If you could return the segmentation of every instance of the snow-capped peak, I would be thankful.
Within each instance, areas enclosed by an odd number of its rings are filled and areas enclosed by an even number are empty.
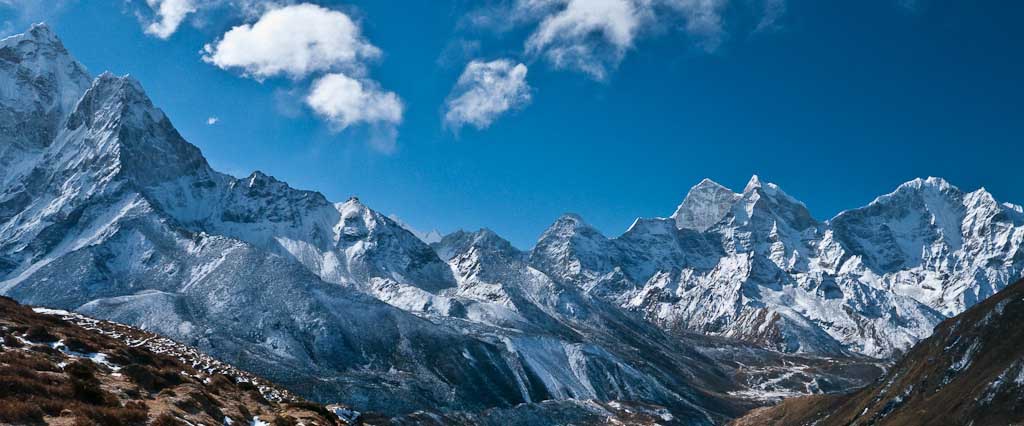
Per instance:
[[[561,240],[576,239],[581,237],[585,239],[607,239],[598,230],[586,222],[580,215],[573,213],[564,213],[542,234],[538,241],[538,245],[547,240]]]
[[[103,73],[95,79],[92,85],[82,96],[67,121],[67,131],[72,132],[85,132],[88,136],[74,143],[63,146],[61,156],[70,164],[78,163],[83,158],[93,158],[97,160],[93,166],[98,170],[102,168],[104,172],[130,176],[134,184],[143,187],[162,185],[185,176],[208,177],[214,173],[197,147],[184,140],[161,110],[154,106],[139,82],[130,76],[116,76],[110,73]]]
[[[459,230],[444,236],[439,242],[431,245],[442,259],[447,261],[459,254],[469,252],[472,248],[512,258],[520,258],[522,253],[509,242],[488,228],[482,228],[474,232]]]
[[[53,131],[61,125],[61,121],[74,107],[79,98],[91,85],[92,79],[85,67],[74,59],[46,24],[35,24],[28,32],[0,39],[0,114],[12,114],[4,119],[11,123],[0,124],[0,141],[7,139],[29,139],[31,145],[40,146],[54,137]],[[26,131],[26,126],[35,127],[40,134]],[[14,122],[21,126],[18,130],[8,129]],[[0,167],[5,162],[0,157]]]
[[[758,175],[754,174],[750,179],[744,188],[743,193],[749,193],[761,188],[762,184],[761,180]]]
[[[32,24],[29,30],[24,33],[9,36],[0,40],[0,49],[5,48],[18,48],[31,49],[36,52],[43,53],[39,50],[45,47],[49,47],[50,49],[62,52],[66,54],[66,50],[60,40],[47,24],[43,23]],[[25,42],[32,42],[31,46],[23,44]]]
[[[106,121],[114,120],[121,124],[126,124],[139,127],[157,124],[167,119],[161,110],[154,106],[138,81],[129,75],[117,76],[109,72],[105,72],[98,76],[79,102],[74,113],[70,116],[68,126],[73,129],[83,124],[91,125],[96,120]]]
[[[341,215],[341,222],[338,224],[341,228],[341,234],[349,238],[361,238],[365,237],[369,229],[375,227],[375,221],[372,212],[362,204],[358,198],[353,196],[344,202],[336,205]]]
[[[590,225],[586,223],[584,219],[579,214],[573,213],[563,213],[555,222],[554,227],[569,227],[574,228],[585,227],[589,227]]]
[[[720,221],[727,215],[741,196],[722,185],[706,178],[690,189],[684,200],[677,208],[671,217],[676,222],[676,226],[681,229],[687,228],[702,231],[706,230]]]
[[[929,176],[926,178],[916,178],[901,185],[899,188],[911,188],[915,189],[934,188],[940,190],[946,190],[952,188],[957,189],[943,178]]]
[[[777,184],[770,182],[764,182],[756,175],[753,176],[743,191],[743,195],[748,198],[754,194],[766,196],[778,201],[783,201],[788,204],[793,204],[806,208],[804,203],[791,196],[781,189]]]
[[[30,29],[25,33],[20,34],[9,37],[10,38],[18,38],[16,37],[30,38],[40,42],[63,45],[55,33],[45,22],[40,22],[31,25]]]
[[[263,172],[259,170],[255,170],[247,177],[244,180],[247,186],[251,188],[254,187],[261,187],[270,184],[280,182],[272,176],[268,175]]]

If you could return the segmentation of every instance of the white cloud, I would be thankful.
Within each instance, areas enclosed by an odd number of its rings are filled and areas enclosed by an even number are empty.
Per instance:
[[[256,23],[237,26],[225,33],[221,39],[204,47],[203,60],[224,69],[241,69],[245,75],[258,79],[282,75],[300,79],[316,72],[341,70],[350,73],[361,73],[366,60],[377,58],[381,55],[380,50],[365,40],[358,25],[344,13],[310,4],[299,4],[270,10],[263,14]]]
[[[523,107],[531,101],[531,89],[526,80],[528,70],[526,65],[505,59],[500,59],[488,62],[471,61],[460,76],[446,103],[447,109],[444,120],[445,124],[457,131],[463,126],[468,124],[480,129],[488,127],[501,115],[511,109]]]
[[[402,122],[404,106],[399,97],[394,93],[381,90],[376,83],[369,80],[358,80],[341,73],[334,73],[323,76],[314,82],[306,102],[317,114],[325,118],[339,131],[357,123],[378,124],[394,126]]]
[[[762,14],[760,21],[754,31],[757,32],[762,32],[778,30],[781,26],[777,23],[787,11],[787,5],[785,0],[764,0]]]
[[[243,76],[261,80],[273,77],[288,77],[298,81],[311,76],[315,79],[304,97],[297,87],[290,90],[279,89],[274,96],[280,112],[289,117],[300,115],[305,105],[329,124],[332,131],[339,132],[358,125],[366,125],[366,143],[383,152],[393,152],[396,146],[397,127],[403,120],[404,104],[397,94],[382,89],[379,83],[367,77],[367,62],[381,56],[381,51],[366,40],[358,23],[342,12],[307,3],[281,6],[255,0],[242,0],[239,4],[246,15],[255,14],[255,22],[234,27],[216,41],[203,47],[203,61],[226,70],[240,70]]]
[[[556,68],[567,68],[582,71],[597,79],[604,79],[608,68],[618,64],[627,50],[631,48],[641,23],[649,12],[648,2],[629,0],[523,0],[519,7],[526,13],[549,10],[552,5],[561,6],[560,10],[546,16],[526,41],[527,54],[543,53]]]
[[[506,32],[510,26],[537,23],[524,45],[526,54],[543,56],[556,68],[580,71],[598,80],[604,79],[621,61],[641,36],[658,33],[665,27],[675,27],[687,34],[696,45],[708,52],[716,51],[729,36],[724,15],[730,7],[730,0],[511,0],[506,9],[491,6],[469,13],[469,23]],[[775,30],[786,9],[786,0],[745,0],[736,7],[759,8],[760,22],[751,31]]]
[[[167,39],[174,33],[187,16],[197,10],[194,0],[146,0],[147,5],[152,9],[156,15],[157,19],[150,23],[145,29],[146,33],[162,39]]]
[[[217,117],[210,116],[206,121],[207,125],[208,125],[212,126],[217,124],[221,120]]]
[[[687,33],[697,38],[697,42],[707,51],[714,51],[721,45],[724,35],[722,16],[723,9],[728,5],[728,0],[665,0],[669,8],[673,9],[682,15],[685,21],[684,25]]]
[[[33,0],[0,0],[0,15],[4,16],[0,24],[0,38],[23,32],[32,24],[42,22],[47,22],[57,18],[64,13],[71,0],[51,0],[47,1]]]

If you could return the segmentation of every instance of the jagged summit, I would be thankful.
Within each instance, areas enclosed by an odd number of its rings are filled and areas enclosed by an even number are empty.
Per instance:
[[[943,178],[930,176],[925,178],[916,178],[901,185],[900,188],[910,188],[921,189],[927,187],[935,188],[941,190],[952,189],[950,188],[957,189]]]
[[[606,238],[600,231],[585,221],[579,214],[573,213],[564,213],[552,223],[542,235],[538,241],[538,246],[543,241],[553,239],[575,238],[602,239]]]
[[[684,200],[678,207],[671,217],[675,221],[678,228],[682,229],[686,228],[704,231],[720,221],[729,213],[733,206],[741,196],[722,185],[709,179],[705,179],[689,190]]]
[[[271,175],[269,175],[260,170],[255,170],[247,176],[238,180],[239,184],[249,189],[251,194],[261,194],[269,196],[277,196],[283,193],[293,191],[305,193],[321,195],[317,192],[300,190],[292,188],[287,182],[282,181]],[[326,201],[327,200],[321,196]]]
[[[32,25],[28,31],[0,39],[0,51],[4,51],[3,57],[8,60],[31,61],[52,60],[59,56],[70,56],[59,38],[46,23],[38,23]],[[13,56],[14,52],[20,56]]]
[[[576,226],[577,221],[563,217],[548,229],[531,253],[530,264],[564,282],[574,283],[631,310],[637,310],[664,327],[719,334],[761,342],[786,351],[832,351],[842,347],[873,356],[887,356],[928,335],[941,316],[953,314],[989,296],[1024,272],[1024,229],[1020,207],[1001,205],[983,189],[967,194],[939,178],[918,179],[902,185],[863,208],[845,211],[829,222],[816,221],[804,204],[755,175],[740,194],[706,178],[692,188],[670,219],[638,218],[623,235],[612,239]]]
[[[522,253],[507,240],[488,228],[482,228],[476,231],[470,232],[459,230],[444,236],[437,242],[431,245],[443,260],[449,260],[457,254],[466,252],[474,248],[514,258],[522,257]]]
[[[10,36],[0,40],[0,69],[7,71],[16,71],[12,76],[27,76],[44,79],[35,83],[45,88],[44,92],[36,92],[37,96],[44,97],[48,94],[57,96],[51,99],[61,101],[65,110],[70,109],[71,105],[88,85],[92,78],[83,65],[72,58],[61,41],[48,25],[41,23],[34,25],[25,33]],[[11,97],[5,99],[24,102],[31,100],[23,97]],[[5,94],[11,93],[5,89]]]
[[[747,193],[752,192],[763,187],[763,185],[758,175],[754,174],[750,179],[744,188],[743,193]]]
[[[28,30],[24,33],[12,35],[4,38],[0,41],[0,46],[12,42],[16,43],[25,40],[31,40],[42,43],[48,43],[63,46],[60,40],[56,34],[47,23],[42,22],[32,24]]]
[[[142,187],[152,187],[186,177],[209,179],[214,173],[198,148],[184,140],[161,110],[155,107],[140,83],[129,75],[117,76],[109,72],[104,72],[94,80],[91,86],[82,96],[67,121],[68,138],[74,138],[73,134],[85,136],[77,143],[66,144],[62,147],[60,156],[69,164],[76,164],[75,159],[90,158],[93,162],[89,168],[104,175],[115,173]]]
[[[47,26],[39,24],[34,26],[27,32],[0,40],[0,124],[0,195],[6,191],[17,190],[17,181],[39,161],[44,149],[52,143],[81,96],[92,85],[92,78],[84,66],[74,60]]]
[[[81,125],[92,125],[94,120],[119,120],[119,124],[133,125],[139,127],[162,122],[167,118],[152,102],[138,81],[129,75],[117,76],[107,70],[97,77],[78,103],[75,111],[71,116],[68,125],[70,129],[74,129]]]
[[[584,220],[582,216],[576,213],[567,212],[562,214],[556,219],[555,224],[560,225],[566,225],[576,227],[589,227],[590,225]]]
[[[274,177],[267,174],[260,170],[254,170],[251,174],[243,179],[248,187],[266,186],[264,185],[280,182],[279,180]]]
[[[760,219],[771,221],[783,220],[796,229],[802,230],[817,224],[803,203],[787,194],[776,184],[763,182],[757,175],[753,175],[741,194],[737,193],[709,179],[705,179],[690,189],[686,197],[670,218],[674,219],[679,229],[692,229],[703,232],[723,221],[730,219],[737,223],[744,224],[758,216],[767,216]]]

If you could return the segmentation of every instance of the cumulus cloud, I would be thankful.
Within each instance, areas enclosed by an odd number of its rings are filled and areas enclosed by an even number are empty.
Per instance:
[[[341,70],[350,73],[360,73],[366,60],[377,58],[382,52],[362,37],[360,28],[347,14],[311,4],[299,4],[268,10],[255,23],[237,26],[225,33],[221,39],[204,47],[203,60],[224,69],[238,69],[248,76],[258,79],[282,75],[294,78],[302,78],[316,72]]]
[[[290,90],[279,89],[274,95],[278,108],[285,116],[297,116],[307,107],[329,124],[332,131],[340,132],[356,125],[367,125],[367,143],[384,153],[394,151],[397,138],[397,127],[403,120],[404,104],[396,93],[382,89],[380,84],[368,77],[367,62],[381,56],[381,51],[363,36],[360,26],[345,13],[316,5],[303,3],[266,8],[254,18],[255,22],[233,27],[215,42],[206,45],[203,50],[203,60],[222,69],[240,71],[242,76],[260,80],[275,77],[288,77],[298,83],[310,77],[313,81],[306,95],[298,84]],[[257,5],[250,0],[241,3],[252,5],[245,10],[258,11]]]
[[[217,117],[210,116],[206,121],[207,125],[208,125],[212,126],[217,124],[221,120]]]
[[[188,15],[196,11],[196,5],[194,0],[146,0],[147,5],[153,10],[157,18],[144,29],[146,33],[162,39],[167,39],[175,32]]]
[[[306,102],[316,113],[326,119],[339,131],[358,123],[397,125],[402,121],[404,105],[395,93],[381,90],[375,82],[368,80],[358,80],[341,73],[330,73],[314,82]]]
[[[512,109],[526,106],[531,101],[531,89],[526,80],[528,70],[526,65],[505,59],[499,59],[488,62],[473,60],[465,68],[446,103],[447,109],[444,119],[445,125],[457,131],[463,126],[468,124],[480,129],[488,128],[499,116]]]

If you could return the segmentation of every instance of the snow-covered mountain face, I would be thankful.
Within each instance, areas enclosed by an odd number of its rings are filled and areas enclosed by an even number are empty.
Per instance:
[[[0,41],[1,125],[16,132],[0,135],[5,164],[0,192],[0,293],[26,303],[72,310],[145,328],[187,343],[315,399],[346,402],[360,409],[401,415],[418,410],[471,412],[558,399],[586,408],[586,401],[638,401],[663,407],[671,423],[714,424],[734,416],[753,403],[725,395],[742,389],[719,363],[652,325],[572,285],[556,281],[527,264],[526,255],[492,233],[445,239],[435,250],[394,221],[353,199],[333,204],[319,193],[297,190],[258,171],[241,180],[212,170],[196,147],[186,142],[133,78],[104,74],[92,79],[46,26],[38,25],[27,33]]]
[[[683,329],[738,338],[784,351],[824,353],[854,352],[886,358],[931,334],[933,327],[946,316],[956,314],[1001,289],[1024,273],[1024,225],[1020,206],[998,203],[983,189],[967,194],[939,178],[917,179],[859,209],[845,211],[829,222],[816,222],[804,205],[770,183],[763,183],[755,176],[740,194],[707,179],[693,187],[671,218],[638,219],[624,235],[609,240],[577,217],[562,217],[541,237],[530,258],[532,265],[561,281],[576,284],[669,329]]]
[[[844,212],[831,221],[835,240],[842,251],[832,251],[836,244],[830,244],[824,249],[837,256],[829,259],[829,267],[849,273],[867,276],[879,286],[920,301],[949,316],[957,314],[998,291],[1021,276],[1024,259],[1024,215],[1020,206],[998,202],[984,188],[966,193],[940,179],[915,180],[902,185],[893,193],[880,197],[866,207]]]
[[[6,106],[0,113],[0,187],[7,188],[26,172],[46,147],[53,141],[62,122],[91,83],[92,79],[85,68],[72,59],[50,31],[42,27],[34,27],[27,33],[7,38],[0,42],[0,101]],[[10,208],[6,205],[0,205],[0,220],[10,213]]]
[[[530,251],[520,251],[489,230],[419,238],[398,221],[374,211],[355,198],[334,204],[317,192],[299,190],[257,171],[242,180],[213,170],[196,147],[186,142],[133,78],[103,74],[93,79],[70,55],[46,26],[0,41],[0,294],[25,302],[73,310],[142,327],[178,339],[313,398],[344,401],[360,409],[402,414],[421,409],[474,411],[551,400],[637,401],[666,407],[676,423],[713,425],[754,403],[725,394],[749,395],[747,385],[774,392],[791,392],[754,376],[757,362],[786,364],[796,359],[748,344],[791,352],[887,356],[927,336],[938,321],[990,295],[1021,274],[1024,219],[1020,207],[1000,204],[982,190],[966,194],[937,179],[911,182],[862,209],[848,211],[828,222],[815,221],[804,205],[773,185],[754,178],[740,194],[707,180],[694,187],[671,218],[638,219],[621,237],[607,238],[576,214],[560,217]],[[827,387],[813,377],[805,378],[809,392]],[[739,338],[747,343],[708,338],[692,332]],[[840,372],[827,382],[858,383]]]

